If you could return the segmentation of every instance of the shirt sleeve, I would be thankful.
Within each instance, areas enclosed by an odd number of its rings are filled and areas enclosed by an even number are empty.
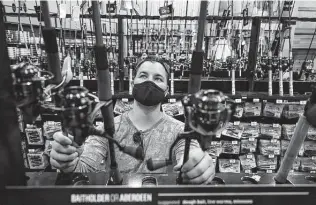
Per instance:
[[[178,163],[184,155],[185,144],[185,140],[183,139],[179,141],[178,141],[174,149],[174,153],[176,157],[176,163]],[[190,150],[197,149],[201,149],[201,148],[197,140],[191,140],[190,146]],[[184,125],[179,125],[175,130],[175,135],[177,138],[177,135],[184,131]]]
[[[79,160],[75,169],[75,172],[95,172],[106,171],[107,159],[109,147],[108,146],[108,139],[97,136],[89,136],[85,142],[82,147],[82,153],[79,157]],[[116,131],[118,130],[121,122],[121,116],[119,116],[114,118],[114,120]],[[103,122],[101,125],[97,127],[97,129],[102,130],[104,129],[103,124]]]
[[[107,139],[97,136],[89,136],[89,137],[84,144],[82,148],[83,150],[82,154],[79,156],[79,160],[77,165],[75,169],[75,172],[96,172],[105,171],[106,165],[106,160],[108,149]]]

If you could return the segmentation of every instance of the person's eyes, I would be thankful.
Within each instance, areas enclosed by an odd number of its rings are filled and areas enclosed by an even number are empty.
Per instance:
[[[162,82],[163,82],[163,79],[161,78],[156,78],[157,81]]]
[[[146,75],[143,74],[138,77],[145,79],[143,78],[146,78]]]

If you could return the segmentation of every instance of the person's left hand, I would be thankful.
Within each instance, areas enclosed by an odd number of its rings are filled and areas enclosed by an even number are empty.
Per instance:
[[[207,152],[204,152],[200,149],[193,149],[189,154],[189,158],[187,162],[183,165],[183,157],[174,168],[174,171],[180,171],[181,165],[183,169],[181,169],[182,173],[183,183],[198,184],[209,184],[213,179],[215,175],[215,167],[212,159]]]

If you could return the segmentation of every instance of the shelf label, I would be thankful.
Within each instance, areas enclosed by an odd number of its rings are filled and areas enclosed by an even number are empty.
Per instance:
[[[279,127],[279,124],[273,124],[274,129],[275,128]]]
[[[176,101],[176,99],[174,98],[170,98],[169,101],[171,103],[175,103]]]
[[[249,159],[252,159],[254,157],[251,155],[247,155],[248,160]]]
[[[216,134],[216,138],[220,138],[221,137],[221,133],[217,133],[219,134]]]
[[[234,125],[239,125],[240,123],[240,121],[234,121]]]
[[[251,122],[251,126],[257,126],[257,122]]]
[[[274,150],[274,154],[277,155],[281,154],[280,153],[280,151],[278,150]]]
[[[282,102],[282,100],[278,99],[276,101],[277,104],[281,104]]]
[[[242,99],[247,99],[247,96],[242,96]]]
[[[231,159],[230,162],[231,163],[235,163],[237,161],[235,159]]]
[[[128,102],[128,98],[122,98],[122,102]]]
[[[300,101],[301,106],[302,105],[304,105],[308,102],[306,101]]]
[[[251,137],[250,136],[249,141],[255,141],[255,138]]]
[[[251,149],[250,147],[250,152],[255,152],[256,150],[256,148],[252,147]]]
[[[233,146],[234,145],[238,144],[238,142],[236,141],[232,141]]]
[[[253,101],[254,102],[259,102],[259,99],[258,98],[254,98]]]
[[[237,103],[241,103],[241,99],[235,99],[236,104]]]
[[[266,170],[266,173],[272,173],[272,170]]]
[[[245,170],[245,173],[250,174],[251,172],[251,170]]]
[[[272,159],[270,158],[274,158],[274,155],[273,154],[269,154],[268,157],[268,158]]]
[[[275,139],[271,139],[271,143],[277,143],[277,140]]]

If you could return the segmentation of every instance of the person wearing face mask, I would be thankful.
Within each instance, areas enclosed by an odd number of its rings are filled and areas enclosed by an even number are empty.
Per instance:
[[[147,170],[146,160],[150,158],[161,159],[169,158],[169,149],[179,133],[184,131],[184,123],[173,118],[167,115],[161,111],[161,105],[168,93],[169,65],[161,59],[149,56],[142,60],[136,67],[136,74],[133,83],[133,92],[134,102],[131,110],[121,115],[117,116],[114,120],[116,132],[114,138],[124,145],[131,146],[142,145],[145,155],[145,160],[138,160],[128,155],[121,152],[115,146],[115,152],[119,170],[123,173],[146,173],[167,174],[167,167],[152,171]],[[60,132],[56,132],[53,137],[52,150],[50,153],[50,161],[52,166],[65,172],[96,172],[105,171],[109,168],[108,155],[108,145],[106,139],[96,136],[89,136],[85,142],[81,147],[82,151],[78,151],[72,144],[73,137],[69,135],[65,136]],[[212,159],[207,152],[202,151],[199,145],[196,141],[192,141],[189,157],[189,159],[183,166],[184,141],[180,141],[176,146],[174,150],[174,171],[183,171],[183,183],[202,184],[207,184],[215,177],[215,168]],[[102,130],[102,127],[97,128]]]

